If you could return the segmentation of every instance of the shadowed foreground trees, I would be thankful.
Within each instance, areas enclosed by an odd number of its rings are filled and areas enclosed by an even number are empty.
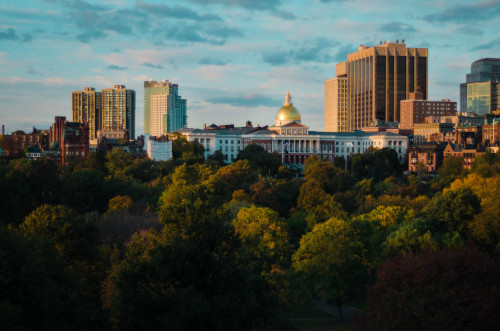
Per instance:
[[[88,311],[79,300],[78,296],[79,290],[76,279],[68,270],[64,262],[49,242],[35,237],[24,237],[13,231],[0,227],[0,325],[3,330],[83,330],[90,329]]]
[[[464,247],[458,250],[447,249],[435,252],[428,251],[399,257],[386,261],[379,270],[377,282],[369,289],[367,303],[367,318],[359,329],[374,330],[496,330],[500,324],[500,270],[499,264],[489,256],[472,247]]]

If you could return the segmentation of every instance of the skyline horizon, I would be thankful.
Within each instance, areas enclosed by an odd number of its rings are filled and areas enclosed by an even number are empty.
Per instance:
[[[179,94],[187,100],[188,127],[199,128],[204,124],[231,124],[242,126],[249,120],[256,125],[272,124],[276,112],[282,105],[287,89],[292,94],[305,124],[316,130],[324,129],[324,81],[335,76],[335,64],[346,60],[348,54],[356,51],[359,44],[377,46],[380,40],[404,40],[407,47],[427,48],[429,52],[429,100],[451,99],[459,104],[460,86],[474,61],[500,54],[500,34],[494,22],[500,15],[500,0],[472,1],[423,0],[401,4],[395,0],[390,0],[381,7],[378,1],[356,0],[352,1],[316,0],[274,1],[218,0],[205,4],[197,0],[173,1],[167,5],[160,1],[96,1],[46,0],[42,3],[32,0],[21,3],[9,0],[1,7],[0,47],[0,124],[5,125],[7,132],[49,127],[55,116],[65,116],[71,120],[71,93],[90,86],[100,90],[120,84],[136,91],[136,135],[143,134],[144,81],[165,79],[179,85]]]

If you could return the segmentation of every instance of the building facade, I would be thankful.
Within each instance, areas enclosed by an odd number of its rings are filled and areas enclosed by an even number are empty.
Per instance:
[[[413,129],[413,125],[416,123],[424,123],[425,117],[434,116],[438,117],[445,116],[452,116],[457,115],[457,102],[451,102],[448,98],[441,101],[432,101],[424,100],[423,93],[417,92],[413,93],[409,93],[409,99],[401,101],[400,109],[400,117],[399,128],[404,129]]]
[[[180,129],[186,126],[187,120],[186,99],[182,99],[178,94],[178,84],[174,84],[166,80],[160,82],[150,81],[144,81],[144,133],[153,136],[161,136]]]
[[[95,91],[95,88],[90,87],[86,87],[81,91],[76,91],[72,93],[72,121],[74,122],[87,123],[89,127],[90,140],[94,140],[97,139],[97,132],[101,127],[100,123],[101,119],[101,93]]]
[[[345,70],[345,62],[341,64],[337,65],[337,77],[325,81],[325,131],[334,132],[348,132],[349,123],[349,119],[347,91],[347,75]],[[344,65],[342,69],[342,64]]]
[[[205,147],[205,158],[219,150],[223,154],[227,163],[234,161],[237,157],[239,151],[251,144],[260,145],[265,151],[278,153],[283,163],[288,164],[302,166],[308,157],[314,155],[323,160],[327,160],[333,163],[336,157],[341,156],[345,159],[356,153],[365,153],[370,147],[377,148],[382,148],[386,147],[394,149],[398,155],[400,161],[403,161],[408,145],[408,137],[390,132],[365,132],[361,131],[349,132],[331,132],[311,131],[308,126],[301,123],[300,114],[291,102],[291,98],[288,93],[284,105],[278,111],[276,115],[274,125],[270,127],[258,128],[247,127],[243,128],[220,130],[215,130],[209,127],[204,129],[183,129],[179,131],[190,141],[197,141]]]
[[[408,98],[409,92],[421,92],[425,101],[427,97],[428,75],[428,50],[424,48],[407,48],[404,42],[396,40],[395,42],[388,41],[372,47],[361,45],[357,52],[349,54],[345,63],[337,66],[337,76],[343,76],[344,71],[338,69],[345,66],[345,73],[347,81],[348,117],[348,130],[353,131],[370,125],[376,119],[392,122],[400,122],[400,101]],[[333,115],[334,118],[339,115]]]
[[[474,112],[478,115],[485,115],[489,105],[488,113],[492,110],[496,110],[500,105],[497,100],[498,92],[498,83],[500,83],[500,58],[483,58],[472,63],[470,73],[466,75],[466,82],[460,85],[460,108],[461,112]],[[492,102],[497,102],[496,107],[491,105]],[[488,83],[486,84],[476,84],[478,83]]]
[[[103,89],[101,95],[101,129],[106,130],[127,130],[129,140],[135,139],[135,109],[136,103],[134,90],[126,89],[124,85],[114,85],[114,88]]]
[[[66,166],[69,156],[83,157],[84,158],[89,154],[89,129],[88,124],[76,122],[67,122],[65,116],[57,116],[54,123],[50,128],[50,132],[51,150],[55,150],[59,149],[61,154],[61,164]]]
[[[168,139],[168,136],[159,136],[161,137],[155,136],[153,137],[149,135],[145,135],[145,139],[146,149],[148,157],[154,160],[159,161],[164,161],[168,160],[172,158],[172,141]]]

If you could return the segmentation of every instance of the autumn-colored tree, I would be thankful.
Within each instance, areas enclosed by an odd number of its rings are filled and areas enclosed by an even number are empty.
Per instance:
[[[244,250],[255,269],[261,272],[269,273],[272,265],[278,264],[284,267],[288,267],[291,254],[291,247],[289,241],[286,224],[279,216],[279,214],[269,208],[257,207],[242,208],[236,217],[233,221],[233,225],[242,242]]]
[[[134,207],[134,203],[132,199],[128,196],[116,196],[109,200],[108,207],[108,212],[131,212]]]
[[[397,257],[384,263],[378,271],[376,284],[369,289],[367,301],[367,319],[358,329],[381,330],[495,330],[500,323],[500,286],[498,282],[500,275],[500,265],[490,257],[474,248],[464,247],[457,250],[447,249],[435,252],[424,251],[420,253]]]

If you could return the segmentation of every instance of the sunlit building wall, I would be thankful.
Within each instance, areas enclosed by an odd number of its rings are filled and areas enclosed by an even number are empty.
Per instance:
[[[129,139],[131,140],[135,139],[135,90],[125,89],[125,85],[116,85],[112,88],[102,90],[101,97],[101,114],[102,112],[101,121],[101,128],[104,130],[127,130]]]
[[[96,139],[98,130],[100,130],[101,102],[101,93],[95,91],[95,89],[91,87],[86,87],[81,91],[76,91],[72,93],[72,122],[86,123],[89,126],[90,140]]]

